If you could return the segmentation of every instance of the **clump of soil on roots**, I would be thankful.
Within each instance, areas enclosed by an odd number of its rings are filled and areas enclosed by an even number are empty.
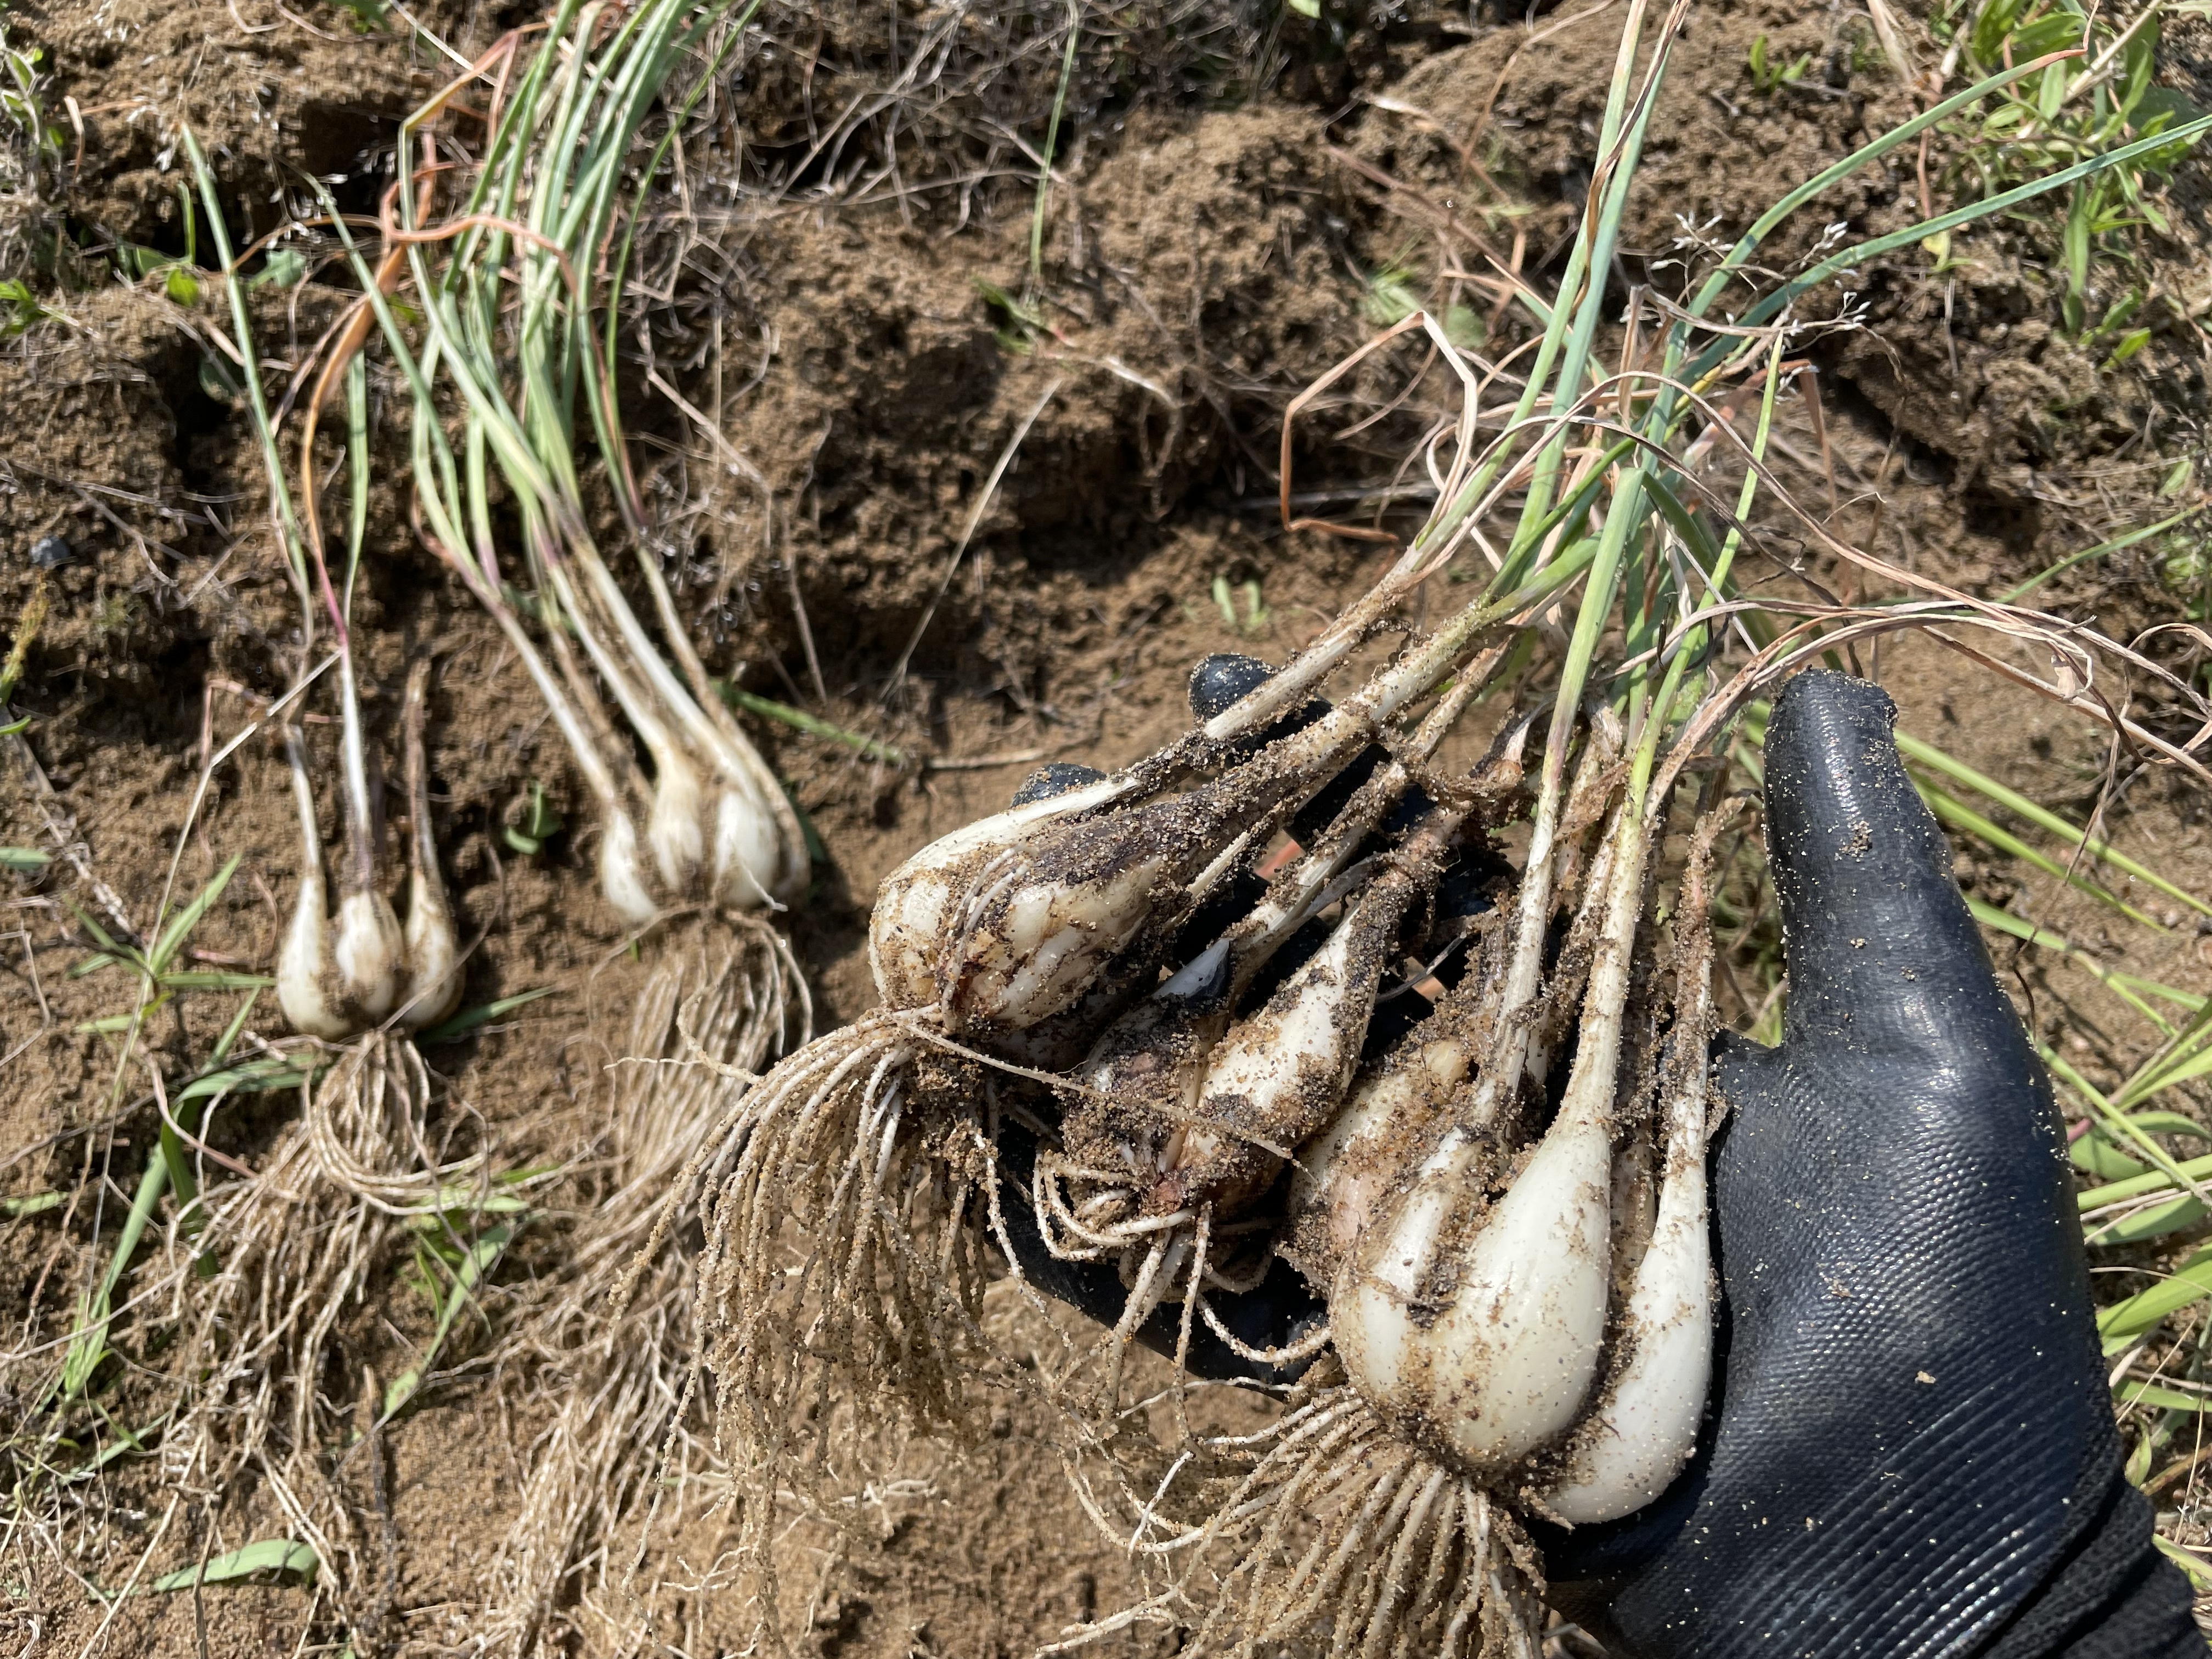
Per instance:
[[[942,46],[945,73],[894,105],[847,104],[915,52],[915,21],[880,7],[771,11],[641,236],[623,382],[641,480],[670,538],[678,601],[715,673],[872,745],[751,721],[823,845],[813,892],[783,923],[825,1031],[867,1012],[864,921],[880,879],[1060,758],[1111,767],[1188,725],[1183,677],[1196,657],[1237,648],[1280,660],[1379,568],[1377,545],[1316,531],[1283,532],[1275,506],[1281,411],[1376,327],[1379,272],[1467,307],[1501,349],[1522,325],[1443,274],[1480,270],[1485,252],[1553,282],[1594,141],[1617,18],[1468,24],[1464,9],[1376,26],[1225,9],[1211,34],[1088,12],[1031,283],[1030,207],[1064,40],[1028,16]],[[684,923],[632,949],[592,880],[588,793],[496,633],[409,527],[402,387],[374,385],[380,480],[357,608],[367,714],[386,778],[398,778],[400,690],[412,659],[434,659],[428,735],[433,812],[468,957],[464,1006],[550,993],[382,1075],[386,1091],[303,1103],[297,1090],[231,1097],[203,1133],[231,1168],[209,1168],[208,1232],[167,1230],[165,1210],[124,1280],[106,1367],[68,1416],[74,1448],[10,1442],[10,1485],[149,1430],[93,1479],[48,1484],[9,1532],[1,1628],[72,1650],[216,1656],[347,1641],[368,1653],[741,1646],[760,1626],[730,1556],[729,1486],[702,1402],[684,1390],[696,1216],[678,1216],[634,1285],[657,1193],[698,1150],[718,1093],[805,1028],[796,986],[774,1010],[715,1000],[720,963],[744,951],[769,983],[775,946]],[[118,276],[118,250],[186,250],[175,135],[189,121],[214,158],[235,241],[313,210],[300,174],[339,175],[341,206],[373,215],[398,118],[455,71],[424,35],[336,7],[218,0],[54,8],[10,22],[43,48],[63,137],[28,241],[1,249],[51,313],[0,345],[0,619],[44,605],[14,708],[32,724],[0,741],[0,843],[50,852],[28,875],[0,873],[0,1194],[61,1196],[0,1224],[0,1405],[12,1419],[31,1401],[95,1284],[160,1127],[144,1067],[88,1025],[130,1006],[126,975],[74,975],[97,927],[126,934],[237,858],[239,871],[188,941],[210,971],[268,971],[297,875],[296,829],[280,754],[249,741],[193,793],[210,756],[288,684],[297,653],[295,602],[243,410],[221,368],[229,317],[216,287]],[[2057,330],[2043,273],[2022,227],[1990,234],[1948,280],[1902,260],[1866,273],[1854,326],[1811,346],[1822,400],[1784,399],[1779,476],[1835,532],[1971,591],[2000,592],[2057,559],[2170,510],[2154,495],[2206,416],[2200,214],[2178,213],[2153,270],[2181,297],[2124,373]],[[981,1395],[967,1443],[844,1444],[842,1498],[792,1498],[775,1528],[775,1613],[807,1652],[1022,1652],[1142,1600],[1124,1550],[1099,1539],[1060,1469],[1060,1433],[1037,1389]],[[1680,117],[1656,138],[1624,264],[1665,291],[1682,236],[1726,237],[1799,178],[1911,107],[1820,17],[1774,25],[1759,8],[1705,6],[1668,93]],[[1302,419],[1292,447],[1297,509],[1402,532],[1425,509],[1425,474],[1407,459],[1457,392],[1413,352],[1377,356]],[[1879,665],[1907,727],[2065,811],[2087,815],[2105,757],[2086,734],[1931,649],[1893,653]],[[405,1210],[425,1187],[469,1187],[471,1229],[525,1213],[403,1410],[383,1392],[419,1361],[436,1324]],[[252,295],[275,396],[347,300],[327,242],[302,238],[307,280]],[[2121,635],[2175,613],[2152,546],[2060,578],[2046,597]],[[273,1538],[313,1538],[325,1568],[313,1583],[90,1595]],[[2106,833],[2159,848],[2163,872],[2212,891],[2197,801],[2148,784],[2128,793]],[[1001,1279],[982,1289],[978,1319],[1000,1352],[1043,1364],[1095,1334]],[[207,1063],[238,994],[190,992],[153,1013],[143,1051],[173,1082]],[[2038,872],[1976,855],[1964,878],[2000,904],[2022,897],[2078,944],[2102,924],[2093,904]],[[1911,167],[1856,182],[1815,216],[1879,231],[1918,211]],[[2107,1050],[2103,1011],[2067,1003],[2021,963],[2042,1034]],[[1761,32],[1778,58],[1814,52],[1821,89],[1757,93],[1744,67]],[[1248,1394],[1198,1395],[1192,1420],[1221,1433],[1256,1433],[1279,1408]],[[224,1353],[222,1407],[171,1414],[185,1356]],[[570,828],[526,855],[504,833],[537,784]],[[2177,22],[2162,74],[2185,91],[2212,64],[2205,25]],[[498,32],[457,3],[412,13],[465,58]],[[2201,939],[2136,970],[2203,985]],[[284,1035],[265,994],[242,1032],[242,1056]],[[1172,1650],[1163,1625],[1138,1622],[1101,1650]],[[234,1364],[240,1330],[280,1329],[267,1352]],[[1143,1399],[1164,1369],[1141,1355],[1124,1388]],[[319,772],[334,765],[334,728],[308,728]],[[70,556],[51,568],[33,545],[58,535]]]

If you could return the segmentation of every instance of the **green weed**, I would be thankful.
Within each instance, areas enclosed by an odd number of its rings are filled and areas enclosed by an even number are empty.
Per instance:
[[[2180,128],[2200,113],[2185,95],[2153,82],[2166,3],[2155,0],[2130,15],[2091,15],[2066,0],[1990,0],[1970,12],[1966,0],[1948,0],[1931,24],[1936,37],[1984,73],[2069,52],[1996,93],[1987,104],[1944,128],[1959,145],[1946,177],[1952,187],[1975,186],[1986,200],[2013,186]],[[2063,284],[2059,309],[2067,332],[2080,337],[2118,330],[2111,312],[2142,306],[2142,294],[2131,290],[2090,326],[2095,271],[2111,264],[2140,291],[2143,231],[2167,234],[2169,223],[2152,197],[2194,145],[2194,136],[2182,136],[2076,181],[2063,199],[2010,212],[2046,245],[2056,244]],[[2148,343],[2148,329],[2119,337],[2107,363],[2124,362]]]
[[[526,857],[537,855],[551,838],[566,827],[562,817],[548,801],[543,784],[534,778],[531,780],[526,794],[511,804],[502,824],[502,838],[509,848]]]
[[[1214,577],[1210,591],[1214,603],[1227,626],[1248,636],[1262,633],[1272,621],[1272,613],[1264,604],[1261,582],[1249,579],[1233,588],[1225,574]],[[1243,602],[1241,616],[1235,598],[1241,597]]]
[[[13,130],[23,160],[11,167],[21,175],[11,180],[0,173],[0,183],[35,189],[40,165],[56,173],[61,167],[63,133],[47,114],[44,100],[46,78],[43,71],[43,51],[38,47],[21,47],[9,42],[4,24],[0,24],[0,115]],[[9,167],[9,151],[0,149],[0,167]]]
[[[1763,33],[1756,36],[1747,52],[1747,65],[1754,90],[1762,94],[1770,94],[1802,79],[1812,64],[1812,54],[1804,53],[1786,64],[1771,55],[1768,36]]]
[[[1426,307],[1413,284],[1413,273],[1398,266],[1387,266],[1370,276],[1362,303],[1363,318],[1376,327],[1389,328]],[[1447,338],[1453,345],[1467,350],[1480,348],[1487,335],[1480,317],[1469,307],[1456,302],[1447,305],[1440,319]]]

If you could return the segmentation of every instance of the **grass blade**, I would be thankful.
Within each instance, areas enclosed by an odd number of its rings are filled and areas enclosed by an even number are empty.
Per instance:
[[[2096,557],[2128,548],[2160,532],[2177,526],[2195,515],[2196,509],[2186,510],[2065,557],[2003,594],[1999,602],[2008,605],[2017,604],[2045,583],[2065,571]]]
[[[453,1281],[441,1301],[437,1320],[431,1340],[420,1362],[398,1376],[386,1387],[380,1414],[387,1419],[409,1402],[419,1391],[463,1306],[472,1300],[473,1289],[490,1270],[525,1223],[520,1221],[494,1224],[472,1243],[455,1273]]]
[[[441,1024],[419,1033],[415,1041],[420,1045],[450,1042],[514,1010],[552,993],[553,987],[545,987],[521,993],[465,1011]]]
[[[829,740],[860,752],[864,757],[895,766],[904,765],[906,756],[898,747],[847,729],[805,712],[722,682],[715,682],[723,699],[733,707],[778,721],[805,733]]]
[[[197,1565],[165,1575],[147,1586],[147,1593],[162,1593],[191,1589],[199,1585],[234,1582],[267,1572],[303,1585],[313,1583],[320,1567],[319,1557],[310,1546],[289,1540],[273,1539],[258,1541],[208,1560],[204,1566]]]
[[[184,941],[223,891],[240,862],[240,855],[234,854],[216,874],[171,921],[160,936],[147,961],[152,972],[161,974]]]
[[[2063,839],[2098,861],[2106,863],[2211,917],[2212,905],[2167,880],[2062,817],[1926,742],[1900,731],[1895,735],[1899,747],[1911,761],[1936,771]]]
[[[2170,931],[2153,918],[2125,902],[2101,885],[2073,871],[1970,807],[1926,778],[1915,778],[1921,793],[1937,817],[1953,828],[1979,839],[1996,850],[2020,859],[2051,875],[2151,930],[2161,933]]]
[[[2212,1297],[2212,1249],[2198,1250],[2172,1274],[2154,1285],[2100,1311],[2097,1321],[2100,1335],[2110,1353],[2151,1330],[2168,1316],[2207,1297]]]
[[[2039,947],[2058,952],[2134,1007],[2167,1036],[2174,1035],[2174,1027],[2145,1000],[2143,993],[2161,995],[2194,1012],[2203,1001],[2186,993],[2107,969],[2090,953],[2074,945],[2051,930],[1969,896],[1966,901],[1971,913],[1983,925]]]

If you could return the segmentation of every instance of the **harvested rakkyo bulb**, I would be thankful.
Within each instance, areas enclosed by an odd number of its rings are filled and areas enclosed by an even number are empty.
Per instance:
[[[1193,1135],[1144,1186],[1164,1193],[1183,1169],[1198,1201],[1174,1220],[1153,1277],[1164,1282],[1169,1252],[1190,1250],[1207,1193],[1264,1188],[1289,1146],[1340,1092],[1359,1049],[1364,1015],[1333,1018],[1326,975],[1373,976],[1382,941],[1434,878],[1437,846],[1476,803],[1441,797],[1427,851],[1376,861],[1348,890],[1326,892],[1359,858],[1360,836],[1348,832],[1297,876],[1300,899],[1250,929],[1212,965],[1178,955],[1192,919],[1246,882],[1284,825],[1380,742],[1411,741],[1401,719],[1418,708],[1447,708],[1443,726],[1485,686],[1528,602],[1479,599],[1332,706],[1313,706],[1311,665],[1340,660],[1344,643],[1334,634],[1177,742],[1110,776],[1090,777],[951,833],[919,852],[883,882],[870,920],[869,953],[881,1007],[781,1061],[714,1133],[736,1151],[714,1182],[697,1319],[726,1443],[748,1446],[763,1470],[818,1458],[834,1378],[867,1419],[898,1414],[925,1425],[963,1419],[967,1374],[993,1362],[978,1322],[991,1242],[1009,1254],[1004,1206],[1027,1200],[999,1181],[997,1141],[1006,1121],[1053,1116],[1061,1080],[1085,1094],[1079,1069],[1118,1020],[1176,974],[1248,973],[1322,902],[1352,905],[1333,952],[1285,988],[1273,1018],[1316,1033],[1311,1064],[1266,1110],[1290,1125],[1250,1170],[1233,1147]],[[1392,797],[1378,787],[1376,819]]]
[[[1115,1348],[1107,1395],[1114,1395],[1122,1347],[1164,1301],[1182,1304],[1176,1358],[1182,1360],[1195,1320],[1246,1359],[1278,1365],[1310,1356],[1327,1334],[1287,1350],[1255,1351],[1222,1326],[1207,1293],[1244,1287],[1251,1273],[1230,1269],[1239,1243],[1265,1234],[1271,1224],[1247,1214],[1276,1182],[1294,1149],[1334,1120],[1359,1060],[1384,978],[1409,915],[1431,899],[1471,815],[1507,800],[1520,780],[1518,726],[1469,778],[1448,781],[1442,804],[1426,802],[1394,844],[1364,856],[1376,824],[1403,813],[1413,763],[1426,757],[1458,715],[1479,676],[1468,675],[1407,746],[1407,758],[1387,764],[1349,795],[1314,848],[1284,873],[1254,908],[1109,1027],[1079,1067],[1057,1148],[1036,1159],[1031,1195],[1045,1249],[1062,1261],[1115,1260],[1132,1293],[1112,1335]],[[1340,900],[1341,913],[1317,947],[1261,999],[1249,994],[1281,950]]]
[[[284,740],[301,830],[301,878],[275,975],[280,1006],[294,1027],[304,1034],[334,1042],[392,1023],[411,1033],[448,1018],[460,999],[461,973],[457,937],[431,829],[422,731],[428,664],[422,661],[410,672],[404,714],[406,779],[410,827],[408,846],[409,910],[404,926],[377,882],[377,841],[358,705],[349,681],[342,684],[341,784],[343,849],[337,873],[336,915],[303,741],[296,727],[287,727]]]
[[[1264,1435],[1189,1447],[1212,1480],[1187,1522],[1175,1472],[1145,1486],[1123,1535],[1170,1566],[1169,1586],[1150,1608],[1202,1607],[1187,1651],[1262,1651],[1316,1628],[1334,1632],[1332,1650],[1410,1654],[1538,1651],[1541,1568],[1522,1517],[1588,1524],[1630,1514],[1662,1492],[1692,1455],[1710,1376],[1712,1306],[1705,1181],[1711,952],[1703,922],[1713,816],[1695,832],[1674,928],[1671,1006],[1632,991],[1661,977],[1644,930],[1645,836],[1625,805],[1585,866],[1585,888],[1546,988],[1516,1012],[1505,1000],[1515,979],[1511,936],[1493,933],[1466,980],[1356,1081],[1336,1121],[1300,1149],[1279,1239],[1300,1267],[1328,1288],[1330,1346],[1291,1392],[1287,1413]],[[1553,998],[1576,1005],[1580,1029],[1565,1092],[1548,1123],[1522,1032]],[[1623,1091],[1625,1038],[1650,1042],[1663,1024],[1667,1056],[1653,1084]]]

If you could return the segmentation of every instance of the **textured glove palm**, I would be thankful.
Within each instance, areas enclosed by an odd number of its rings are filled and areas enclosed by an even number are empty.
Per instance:
[[[1715,1155],[1715,1209],[1726,1322],[1705,1443],[1692,1468],[1658,1504],[1622,1523],[1545,1540],[1553,1580],[1585,1578],[1563,1599],[1587,1603],[1620,1653],[1644,1656],[2201,1656],[2183,1577],[2152,1550],[2148,1503],[2123,1480],[2061,1133],[2048,1083],[1949,873],[1948,848],[1896,755],[1891,700],[1870,684],[1818,672],[1795,679],[1778,697],[1767,741],[1767,837],[1782,906],[1790,993],[1781,1047],[1722,1040],[1715,1085],[1733,1112]]]

